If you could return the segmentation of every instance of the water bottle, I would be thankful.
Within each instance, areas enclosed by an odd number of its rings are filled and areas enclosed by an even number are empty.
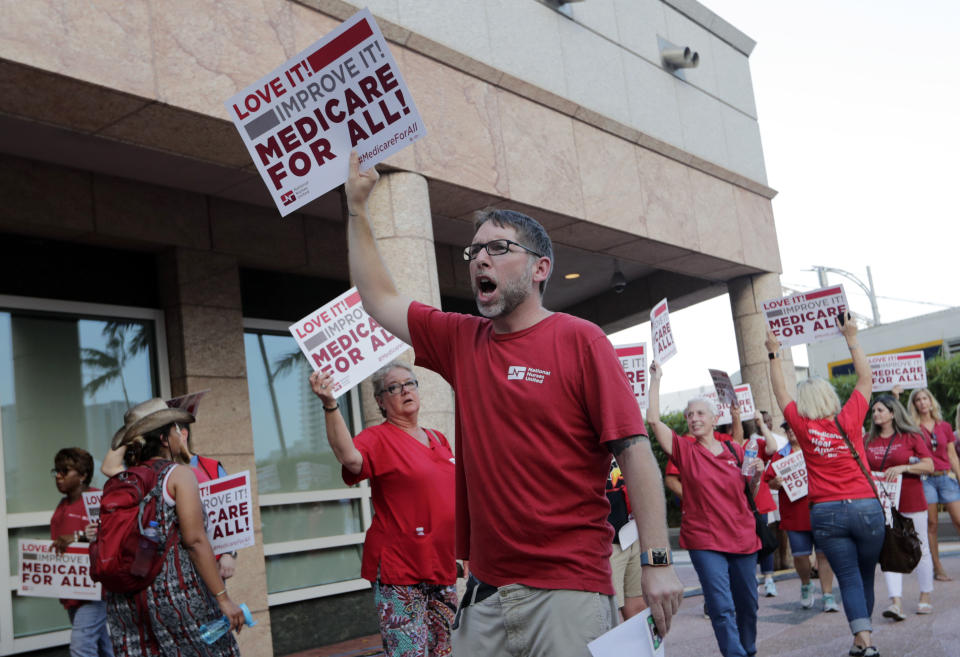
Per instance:
[[[745,448],[742,469],[742,474],[747,477],[753,473],[749,470],[751,462],[758,456],[758,443],[755,435],[750,438]]]
[[[155,556],[161,539],[157,521],[150,521],[148,527],[142,530],[136,555],[130,571],[132,575],[141,577],[147,575],[153,562]]]
[[[207,644],[212,644],[221,638],[230,628],[230,621],[225,615],[220,618],[199,627],[201,639]],[[244,622],[249,628],[257,624],[253,619],[250,611],[246,604],[242,603],[239,606],[244,616]]]

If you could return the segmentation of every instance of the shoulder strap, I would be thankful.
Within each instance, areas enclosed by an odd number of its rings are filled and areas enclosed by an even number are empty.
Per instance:
[[[896,438],[898,434],[894,434],[891,438],[888,444],[883,457],[879,470],[882,472],[884,471],[884,465],[892,445]]]
[[[837,429],[844,440],[850,452],[860,468],[862,472],[867,479],[877,499],[882,502],[876,488],[873,478],[866,469],[862,462],[858,453],[854,446],[846,434],[840,426],[839,423],[834,420],[834,425]]]
[[[199,466],[208,476],[212,480],[219,478],[219,468],[222,467],[220,462],[214,459],[198,455],[197,456]],[[211,467],[213,471],[211,474]]]

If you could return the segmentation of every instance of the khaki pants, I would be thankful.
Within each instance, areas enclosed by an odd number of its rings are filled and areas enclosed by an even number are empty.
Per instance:
[[[626,550],[622,550],[617,542],[612,544],[611,567],[616,600],[618,608],[623,608],[625,603],[625,597],[642,597],[642,587],[641,583],[642,573],[640,545],[639,541],[635,541]]]
[[[592,592],[536,589],[519,584],[505,585],[481,602],[473,604],[462,610],[459,628],[453,632],[453,657],[590,657],[586,645],[613,627],[617,614],[614,597]]]

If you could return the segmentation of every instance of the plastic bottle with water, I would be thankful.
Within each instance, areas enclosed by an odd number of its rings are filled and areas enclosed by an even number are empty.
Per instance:
[[[200,636],[203,641],[208,644],[212,644],[221,638],[231,627],[229,619],[224,615],[223,617],[199,627]],[[249,628],[257,624],[252,617],[251,613],[246,604],[242,603],[238,605],[243,613],[244,618],[244,622]]]
[[[756,457],[757,459],[758,451],[758,443],[755,435],[752,435],[745,447],[742,468],[742,474],[745,476],[749,476],[753,474],[749,466]]]
[[[130,571],[132,575],[140,577],[147,575],[154,558],[158,549],[161,538],[157,521],[150,521],[147,527],[142,530],[136,555]]]

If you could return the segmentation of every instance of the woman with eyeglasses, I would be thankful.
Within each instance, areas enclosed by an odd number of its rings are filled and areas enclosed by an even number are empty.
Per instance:
[[[447,440],[440,432],[419,426],[420,401],[416,376],[410,366],[396,360],[376,372],[372,378],[374,396],[385,422],[364,429],[353,439],[340,412],[331,374],[316,372],[310,376],[310,386],[323,403],[328,441],[342,468],[343,481],[351,486],[367,478],[371,481],[374,516],[364,543],[361,576],[373,583],[384,650],[388,657],[438,657],[451,654],[451,627],[457,605],[456,587],[457,568],[455,558],[454,458]]]
[[[948,422],[943,420],[940,404],[927,388],[912,390],[907,405],[911,420],[920,430],[924,440],[932,453],[933,472],[924,479],[923,486],[927,504],[927,529],[935,579],[939,581],[951,581],[940,561],[937,535],[938,527],[937,504],[944,504],[956,529],[960,534],[960,462],[956,449],[956,438]],[[918,533],[923,528],[918,526]]]
[[[927,504],[920,476],[931,473],[934,467],[931,454],[920,433],[919,429],[908,420],[906,411],[894,396],[886,394],[876,397],[871,410],[872,416],[871,428],[865,442],[869,467],[873,472],[884,472],[887,481],[895,481],[898,476],[902,477],[898,509],[904,515],[912,520],[921,537],[922,557],[916,569],[919,582],[920,595],[917,610],[918,614],[932,614],[931,594],[933,590],[933,568],[928,545],[923,529],[927,524]],[[906,620],[902,608],[902,573],[885,572],[884,576],[891,603],[883,613],[884,617],[899,621]]]

